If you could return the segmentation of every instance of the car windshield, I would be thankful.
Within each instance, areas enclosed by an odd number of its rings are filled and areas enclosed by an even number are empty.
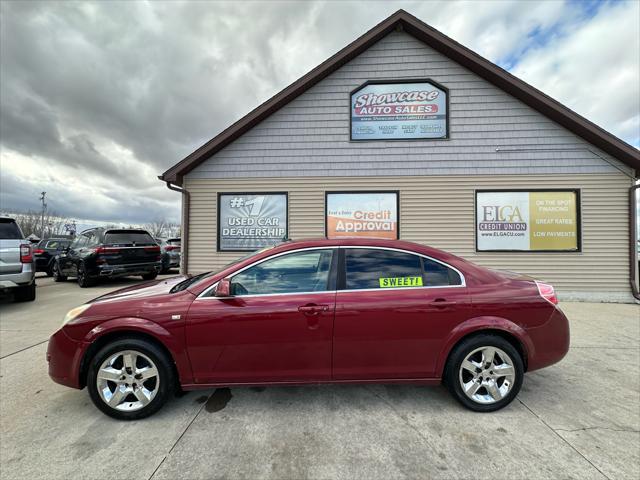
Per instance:
[[[251,252],[234,260],[215,271],[206,272],[193,276],[175,285],[170,291],[172,293],[182,291],[191,286],[203,280],[207,279],[228,268],[245,260],[275,247],[276,246],[268,246],[257,251]]]

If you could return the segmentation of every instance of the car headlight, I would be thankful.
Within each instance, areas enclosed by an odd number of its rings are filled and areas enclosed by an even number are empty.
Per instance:
[[[61,328],[65,326],[68,323],[76,318],[91,306],[91,304],[85,304],[74,308],[67,312],[67,313],[64,318],[62,323]]]

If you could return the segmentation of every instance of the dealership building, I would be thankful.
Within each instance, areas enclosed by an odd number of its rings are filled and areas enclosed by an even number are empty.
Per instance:
[[[517,78],[404,11],[398,11],[182,160],[159,177],[172,189],[182,192],[183,270],[190,274],[219,268],[246,252],[290,238],[365,236],[406,240],[441,248],[482,265],[526,273],[555,285],[561,298],[630,302],[637,293],[636,221],[634,196],[640,164],[639,151]]]

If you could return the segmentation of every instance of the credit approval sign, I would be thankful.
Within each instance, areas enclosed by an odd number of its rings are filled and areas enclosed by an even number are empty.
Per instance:
[[[369,238],[398,239],[398,192],[327,192],[326,197],[326,238],[364,237]]]
[[[575,190],[537,190],[533,191],[476,191],[476,243],[478,251],[579,251],[580,245],[579,192]]]
[[[431,81],[417,81],[409,83],[402,82],[390,83],[368,83],[351,93],[351,140],[435,139],[448,137],[447,120],[447,91]]]

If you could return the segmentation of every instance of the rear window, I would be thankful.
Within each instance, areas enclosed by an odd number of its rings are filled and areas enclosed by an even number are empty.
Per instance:
[[[46,248],[52,249],[63,248],[69,245],[70,244],[70,240],[48,240],[46,244]]]
[[[143,231],[108,231],[105,236],[104,244],[127,244],[146,245],[144,244],[153,245],[157,244],[151,235]]]
[[[22,239],[23,236],[18,226],[14,220],[8,219],[0,219],[0,239]]]

